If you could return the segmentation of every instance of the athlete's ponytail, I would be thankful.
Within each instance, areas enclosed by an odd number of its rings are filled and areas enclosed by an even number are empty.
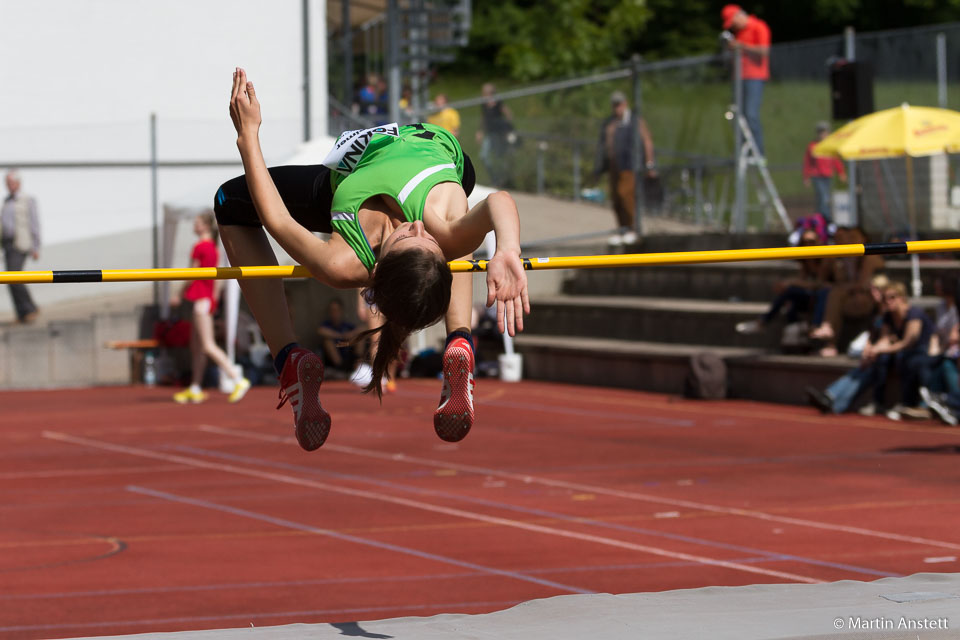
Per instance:
[[[440,256],[418,249],[410,249],[400,252],[390,252],[379,260],[373,273],[372,284],[361,293],[368,303],[376,306],[378,311],[387,319],[383,326],[362,333],[356,340],[360,341],[379,332],[379,345],[372,367],[374,376],[364,391],[376,390],[378,397],[382,397],[381,381],[386,374],[390,363],[397,358],[405,340],[411,332],[432,325],[442,318],[448,308],[451,294],[452,274],[446,261]]]

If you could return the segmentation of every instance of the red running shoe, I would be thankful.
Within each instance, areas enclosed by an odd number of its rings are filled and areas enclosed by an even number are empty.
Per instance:
[[[328,436],[331,425],[331,417],[322,407],[319,400],[319,391],[324,375],[324,366],[322,360],[311,351],[298,346],[291,351],[283,368],[280,378],[280,402],[277,409],[289,400],[295,419],[295,435],[300,446],[307,451],[312,451],[320,447]]]
[[[439,405],[434,415],[434,426],[437,434],[443,441],[454,442],[462,440],[468,433],[474,421],[473,395],[474,391],[474,355],[470,344],[463,338],[456,338],[447,345],[443,357],[443,386]]]

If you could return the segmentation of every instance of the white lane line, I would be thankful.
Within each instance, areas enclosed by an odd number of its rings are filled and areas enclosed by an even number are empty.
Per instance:
[[[400,453],[389,453],[355,447],[326,443],[325,449],[371,458],[394,461],[499,477],[530,484],[537,484],[574,490],[580,492],[589,492],[632,500],[700,510],[716,513],[746,517],[767,521],[839,532],[955,550],[960,550],[960,544],[857,527],[771,514],[765,512],[729,507],[679,499],[665,498],[648,494],[547,478],[483,467],[407,455]],[[203,431],[272,442],[295,442],[294,438],[274,436],[201,424],[199,428]]]
[[[491,575],[510,578],[573,593],[584,594],[594,593],[593,591],[527,575],[520,572],[499,569],[411,548],[320,528],[289,520],[226,505],[136,486],[127,486],[128,491],[164,500],[208,509],[272,524],[276,526],[333,538],[353,543],[456,566]]]
[[[185,465],[271,480],[282,483],[310,487],[323,491],[385,502],[459,518],[478,521],[548,535],[587,542],[681,560],[804,583],[819,583],[824,582],[811,577],[686,553],[672,551],[595,535],[577,532],[478,513],[375,492],[343,487],[278,473],[264,471],[174,454],[169,454],[54,432],[46,431],[42,434],[45,438],[132,455],[180,463]]]

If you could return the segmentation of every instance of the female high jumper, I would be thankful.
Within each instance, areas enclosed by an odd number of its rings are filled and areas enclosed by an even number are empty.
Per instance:
[[[473,345],[470,334],[472,274],[451,274],[447,261],[471,255],[491,229],[496,233],[496,250],[487,267],[487,306],[497,303],[498,328],[512,335],[523,329],[523,313],[529,313],[527,284],[519,249],[519,217],[515,202],[506,192],[496,192],[468,212],[467,196],[473,187],[473,170],[455,138],[443,129],[428,124],[392,125],[343,133],[322,165],[266,168],[259,142],[260,104],[243,68],[234,70],[230,109],[245,174],[223,184],[215,196],[215,210],[225,250],[232,265],[277,265],[264,229],[320,282],[336,288],[362,288],[364,297],[385,316],[371,382],[367,388],[381,394],[381,379],[409,333],[444,319],[448,335],[443,357],[443,388],[433,424],[439,437],[450,442],[462,439],[473,425]],[[280,406],[288,400],[293,408],[297,441],[306,451],[321,447],[329,432],[331,419],[317,398],[323,378],[322,359],[296,343],[281,280],[240,280],[241,289],[271,351],[280,377]],[[315,231],[332,234],[327,242],[314,235]]]

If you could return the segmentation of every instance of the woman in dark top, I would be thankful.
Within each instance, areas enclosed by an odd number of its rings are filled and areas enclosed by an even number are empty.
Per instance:
[[[872,357],[876,359],[878,370],[874,388],[874,400],[878,408],[883,406],[887,374],[890,364],[894,364],[900,376],[901,405],[888,412],[887,417],[898,420],[903,416],[918,418],[928,417],[928,413],[921,406],[919,388],[928,386],[932,359],[929,353],[930,339],[934,332],[933,322],[921,308],[911,306],[903,283],[893,281],[883,291],[886,312],[883,316],[880,341],[872,350]]]

